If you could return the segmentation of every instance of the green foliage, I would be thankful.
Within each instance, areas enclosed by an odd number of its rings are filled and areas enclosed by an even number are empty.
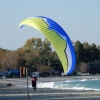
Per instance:
[[[77,63],[78,64],[81,62],[86,62],[84,63],[93,62],[96,60],[99,60],[100,59],[100,55],[98,54],[100,54],[100,50],[98,49],[97,48],[95,44],[89,45],[89,44],[85,42],[83,43],[84,44],[80,43],[80,41],[76,41],[75,46],[76,55]]]
[[[51,45],[49,41],[46,38],[43,42],[40,38],[30,38],[32,39],[28,39],[22,48],[17,49],[19,50],[13,51],[5,50],[1,48],[0,49],[0,70],[7,69],[19,69],[20,65],[22,67],[28,67],[28,71],[30,72],[37,71],[37,70],[42,72],[49,71],[52,69],[62,72],[63,72],[62,64],[61,63],[55,51],[52,51]],[[97,47],[95,44],[90,44],[86,42],[82,43],[79,40],[73,43],[75,44],[74,46],[76,54],[77,65],[81,70],[81,72],[88,72],[93,74],[98,73],[100,73],[100,63],[95,63],[96,60],[100,60],[100,46]]]
[[[81,62],[83,59],[83,45],[79,42],[81,41],[76,41],[74,48],[75,48],[76,54],[77,64]]]
[[[51,71],[51,67],[45,66],[39,66],[38,69],[39,72],[50,72]]]

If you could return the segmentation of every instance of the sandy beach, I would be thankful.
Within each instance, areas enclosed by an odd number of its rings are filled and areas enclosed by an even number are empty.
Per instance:
[[[100,91],[91,91],[87,90],[89,91],[81,90],[73,90],[61,89],[57,89],[41,88],[37,88],[37,90],[35,91],[31,88],[29,88],[29,100],[100,100]],[[23,87],[15,86],[18,84],[26,83],[26,79],[24,78],[17,78],[13,79],[8,78],[4,79],[0,79],[0,100],[28,100],[27,97],[27,88]],[[70,76],[66,77],[50,77],[42,78],[38,78],[38,82],[47,82],[56,81],[71,80],[76,79],[74,80],[81,79],[86,79],[99,78],[100,76]],[[7,83],[12,83],[12,86],[6,86]],[[31,82],[31,78],[30,77],[28,81]]]

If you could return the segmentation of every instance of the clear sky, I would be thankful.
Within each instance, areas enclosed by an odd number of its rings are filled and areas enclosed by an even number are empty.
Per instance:
[[[50,18],[57,22],[67,33],[72,41],[76,41],[78,40],[83,43],[83,42],[87,42],[90,44],[95,43],[97,46],[100,45],[100,0],[3,0],[1,1],[0,2],[0,47],[4,49],[12,50],[16,50],[24,45],[27,39],[29,39],[33,37],[37,38],[41,38],[43,41],[45,38],[45,36],[35,29],[27,26],[23,27],[22,29],[18,28],[19,25],[21,21],[28,17],[39,16],[45,16]]]

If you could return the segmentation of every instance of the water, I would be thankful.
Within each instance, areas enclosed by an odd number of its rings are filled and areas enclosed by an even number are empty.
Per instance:
[[[66,81],[52,82],[37,82],[37,88],[48,88],[63,89],[67,89],[82,90],[91,90],[100,91],[100,79],[83,79],[81,80],[72,80]],[[25,83],[24,85],[20,84],[17,86],[21,86],[26,87]],[[30,89],[32,87],[30,83],[29,84]]]

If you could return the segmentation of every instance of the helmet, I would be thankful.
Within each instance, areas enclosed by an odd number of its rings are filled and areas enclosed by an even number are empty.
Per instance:
[[[32,75],[32,77],[35,77],[35,75]]]

